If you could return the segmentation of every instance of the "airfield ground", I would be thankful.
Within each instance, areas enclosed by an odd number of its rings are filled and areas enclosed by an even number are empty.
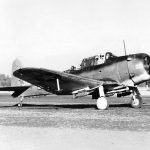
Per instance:
[[[150,97],[144,97],[144,106],[140,109],[136,109],[130,108],[130,98],[120,98],[118,99],[114,97],[108,99],[110,105],[109,109],[104,111],[100,111],[96,109],[96,101],[92,100],[91,101],[91,97],[87,97],[80,99],[73,99],[69,96],[48,96],[44,97],[28,98],[24,100],[23,108],[18,108],[17,104],[19,101],[19,99],[14,99],[8,96],[4,96],[0,95],[0,146],[2,150],[21,150],[38,150],[49,149],[56,150],[54,149],[68,150],[73,149],[77,150],[84,149],[88,150],[109,149],[122,150],[127,149],[142,149],[147,150],[150,148]]]

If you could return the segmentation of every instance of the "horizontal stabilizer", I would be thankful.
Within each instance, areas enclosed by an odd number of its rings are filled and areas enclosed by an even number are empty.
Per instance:
[[[29,88],[31,86],[11,86],[13,87],[9,86],[11,87],[0,87],[0,91],[13,91],[15,92],[11,95],[14,97],[17,97]]]

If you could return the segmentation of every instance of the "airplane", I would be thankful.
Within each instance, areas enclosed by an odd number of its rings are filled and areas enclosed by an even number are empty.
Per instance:
[[[73,98],[77,98],[89,95],[92,95],[92,99],[97,99],[97,109],[102,110],[106,110],[109,106],[108,102],[106,97],[111,96],[115,94],[119,97],[130,95],[132,94],[131,103],[132,108],[141,108],[143,103],[141,95],[138,89],[137,85],[143,82],[150,80],[150,55],[143,53],[132,54],[123,56],[114,56],[111,52],[107,52],[104,57],[100,55],[82,60],[81,67],[77,69],[73,66],[71,70],[63,71],[64,72],[59,71],[51,70],[43,68],[34,68],[30,67],[22,68],[14,71],[13,75],[18,78],[41,88],[48,92],[59,95],[73,95]],[[99,64],[97,63],[99,58],[103,58],[104,62]]]
[[[35,86],[28,83],[25,83],[24,81],[17,78],[13,76],[13,72],[18,69],[23,67],[23,66],[20,60],[19,59],[15,59],[12,64],[12,73],[11,82],[11,86],[7,87],[0,87],[0,91],[13,91],[12,95],[11,96],[15,98],[17,97],[21,97],[20,104],[19,102],[18,106],[22,106],[23,99],[27,97],[39,96],[44,95],[49,95],[50,93],[40,88]]]

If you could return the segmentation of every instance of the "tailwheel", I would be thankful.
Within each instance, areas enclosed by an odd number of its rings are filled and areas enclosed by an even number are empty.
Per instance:
[[[136,108],[141,108],[143,103],[142,99],[140,95],[133,95],[131,99],[131,107]]]
[[[109,107],[107,99],[105,97],[101,97],[97,99],[97,108],[100,110],[105,110]]]
[[[22,103],[18,103],[18,107],[22,107]]]
[[[18,107],[22,107],[22,103],[23,103],[24,96],[21,96],[20,103],[19,102]]]

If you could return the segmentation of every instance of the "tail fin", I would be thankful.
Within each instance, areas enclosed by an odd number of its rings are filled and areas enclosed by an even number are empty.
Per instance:
[[[12,75],[11,80],[11,86],[23,86],[24,84],[24,82],[18,78],[17,78],[13,76],[13,72],[21,68],[23,68],[23,66],[20,60],[18,58],[14,60],[12,64],[12,72],[11,77]]]

